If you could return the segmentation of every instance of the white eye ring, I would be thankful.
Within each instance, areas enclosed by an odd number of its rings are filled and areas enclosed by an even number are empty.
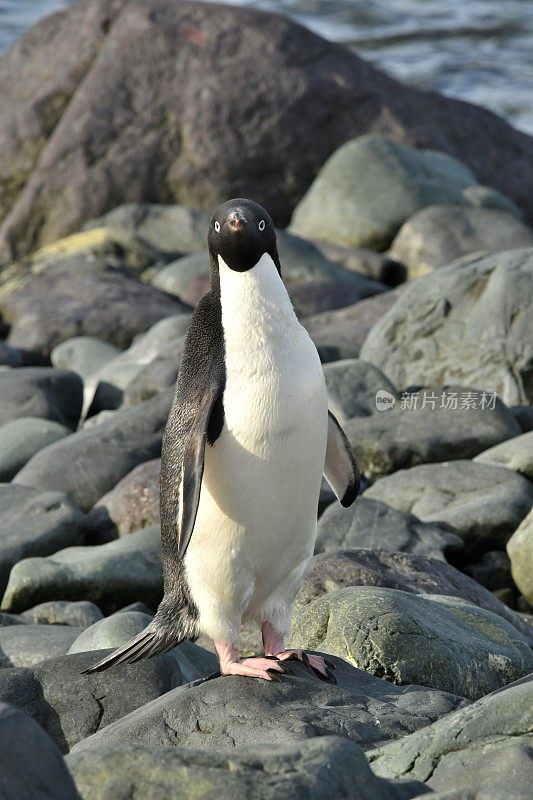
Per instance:
[[[219,221],[215,221],[214,226],[215,230],[217,233],[220,232],[221,227]]]
[[[259,231],[263,231],[265,228],[265,221],[263,220],[261,220],[258,225]]]

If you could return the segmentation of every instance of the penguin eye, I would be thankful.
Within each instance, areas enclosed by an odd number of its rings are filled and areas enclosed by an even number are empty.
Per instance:
[[[219,221],[215,221],[214,226],[215,230],[217,233],[220,232],[221,227]]]
[[[265,221],[263,220],[261,220],[258,225],[259,231],[263,231],[265,228]]]

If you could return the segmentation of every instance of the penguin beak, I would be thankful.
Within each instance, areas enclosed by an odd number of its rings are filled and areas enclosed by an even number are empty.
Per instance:
[[[246,218],[241,211],[237,210],[230,213],[227,221],[230,228],[233,232],[237,232],[241,230],[247,222]]]

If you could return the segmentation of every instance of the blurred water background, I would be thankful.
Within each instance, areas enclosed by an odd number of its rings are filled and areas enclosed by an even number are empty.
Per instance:
[[[233,0],[234,4],[249,5],[284,12],[329,39],[345,43],[363,56],[405,82],[483,105],[502,115],[516,126],[533,134],[533,0],[391,0]],[[72,0],[0,0],[0,52],[4,50],[41,16],[69,4]]]

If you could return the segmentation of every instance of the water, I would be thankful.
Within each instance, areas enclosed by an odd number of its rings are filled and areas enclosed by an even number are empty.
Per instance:
[[[502,115],[518,127],[533,134],[533,0],[234,0],[235,4],[248,5],[284,12],[327,38],[344,43],[404,82],[483,105]],[[40,16],[67,5],[70,0],[0,0],[0,52],[8,46]]]

